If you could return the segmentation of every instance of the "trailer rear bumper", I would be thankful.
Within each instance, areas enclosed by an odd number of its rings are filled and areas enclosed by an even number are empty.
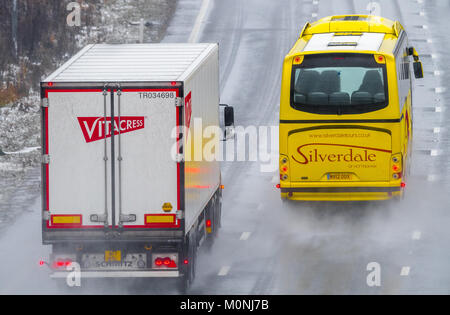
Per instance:
[[[87,271],[83,272],[82,270],[81,275],[81,279],[88,279],[121,278],[177,278],[181,275],[179,271]],[[50,278],[55,279],[67,279],[71,273],[65,272],[56,272],[52,274],[51,273]]]
[[[110,242],[123,242],[127,243],[132,242],[144,242],[159,243],[163,242],[176,243],[182,242],[184,238],[184,231],[180,229],[172,230],[120,230],[122,231],[114,230],[102,230],[104,229],[96,230],[49,230],[44,227],[43,236],[42,235],[44,245],[48,245],[62,243],[87,243]]]

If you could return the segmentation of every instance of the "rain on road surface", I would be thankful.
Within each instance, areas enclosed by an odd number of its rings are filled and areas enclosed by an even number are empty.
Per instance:
[[[415,81],[414,106],[414,162],[405,200],[400,203],[315,203],[283,204],[275,187],[277,173],[262,173],[257,162],[227,162],[224,166],[224,195],[223,226],[214,247],[200,252],[197,277],[190,294],[353,294],[450,293],[450,255],[446,245],[450,243],[450,215],[447,207],[450,197],[447,192],[450,182],[449,173],[450,113],[447,109],[449,94],[443,85],[450,80],[450,67],[445,57],[450,44],[443,29],[448,28],[449,2],[444,0],[416,0],[378,1],[379,5],[368,6],[369,1],[351,0],[280,0],[276,1],[254,0],[181,0],[165,41],[186,41],[194,38],[201,42],[219,42],[221,51],[221,102],[235,106],[237,126],[277,126],[282,60],[296,40],[305,22],[332,14],[367,13],[369,7],[384,17],[400,20],[408,31],[411,42],[421,55],[425,70],[425,79]],[[38,266],[38,261],[47,257],[50,249],[41,245],[40,216],[40,197],[35,200],[13,226],[0,234],[0,293],[70,293],[48,279],[48,271]],[[109,281],[90,284],[73,293],[110,293],[177,294],[171,283]],[[367,265],[372,262],[381,264],[381,287],[369,287],[366,282]]]

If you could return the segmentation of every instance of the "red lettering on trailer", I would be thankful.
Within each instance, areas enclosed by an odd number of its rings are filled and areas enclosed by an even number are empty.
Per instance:
[[[89,143],[105,139],[105,117],[78,117],[78,121],[81,128],[83,134],[87,143]],[[114,131],[114,135],[119,135],[119,127],[122,134],[127,133],[145,128],[145,117],[120,117],[120,124],[119,122],[119,118],[115,116]],[[111,118],[107,116],[106,123],[106,138],[111,137],[112,130],[111,123]]]

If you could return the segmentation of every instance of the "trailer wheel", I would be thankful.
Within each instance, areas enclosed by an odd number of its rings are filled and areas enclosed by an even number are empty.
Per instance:
[[[184,267],[184,275],[180,278],[179,289],[182,295],[187,294],[189,290],[195,279],[196,274],[197,256],[197,250],[198,248],[195,233],[191,232],[189,235],[187,244],[186,245],[187,249],[184,251],[187,253],[188,265]],[[194,227],[193,231],[197,230]]]
[[[214,201],[207,210],[207,217],[212,223],[212,233],[207,233],[206,236],[206,246],[208,250],[212,248],[214,242],[218,235],[219,229],[221,226],[222,205],[221,198],[219,194],[218,193],[214,199]]]

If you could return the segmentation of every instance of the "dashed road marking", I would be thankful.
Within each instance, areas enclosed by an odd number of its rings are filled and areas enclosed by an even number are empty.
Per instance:
[[[440,113],[442,112],[442,108],[440,107],[436,107],[435,110],[435,112]]]
[[[222,267],[218,274],[218,276],[225,277],[223,276],[227,276],[231,268],[230,266],[225,266],[223,267]]]
[[[421,231],[420,231],[417,230],[413,232],[412,236],[412,240],[420,240],[422,236],[422,235]]]
[[[430,153],[431,156],[438,156],[439,154],[438,150],[431,150]]]
[[[311,14],[312,18],[317,18],[318,14],[317,13],[313,13]]]
[[[440,76],[441,75],[441,71],[437,70],[436,70],[433,72],[435,76]]]
[[[437,87],[433,90],[435,90],[435,93],[440,94],[444,92],[445,92],[445,87]]]
[[[250,238],[251,234],[251,232],[246,232],[242,233],[242,234],[240,238],[241,241],[246,241]]]
[[[427,181],[432,182],[437,181],[438,177],[437,175],[428,175],[427,177]]]
[[[410,268],[409,266],[406,266],[402,267],[400,275],[403,276],[409,276],[410,272]]]
[[[441,132],[441,128],[440,127],[436,127],[433,129],[433,133],[440,133]]]

